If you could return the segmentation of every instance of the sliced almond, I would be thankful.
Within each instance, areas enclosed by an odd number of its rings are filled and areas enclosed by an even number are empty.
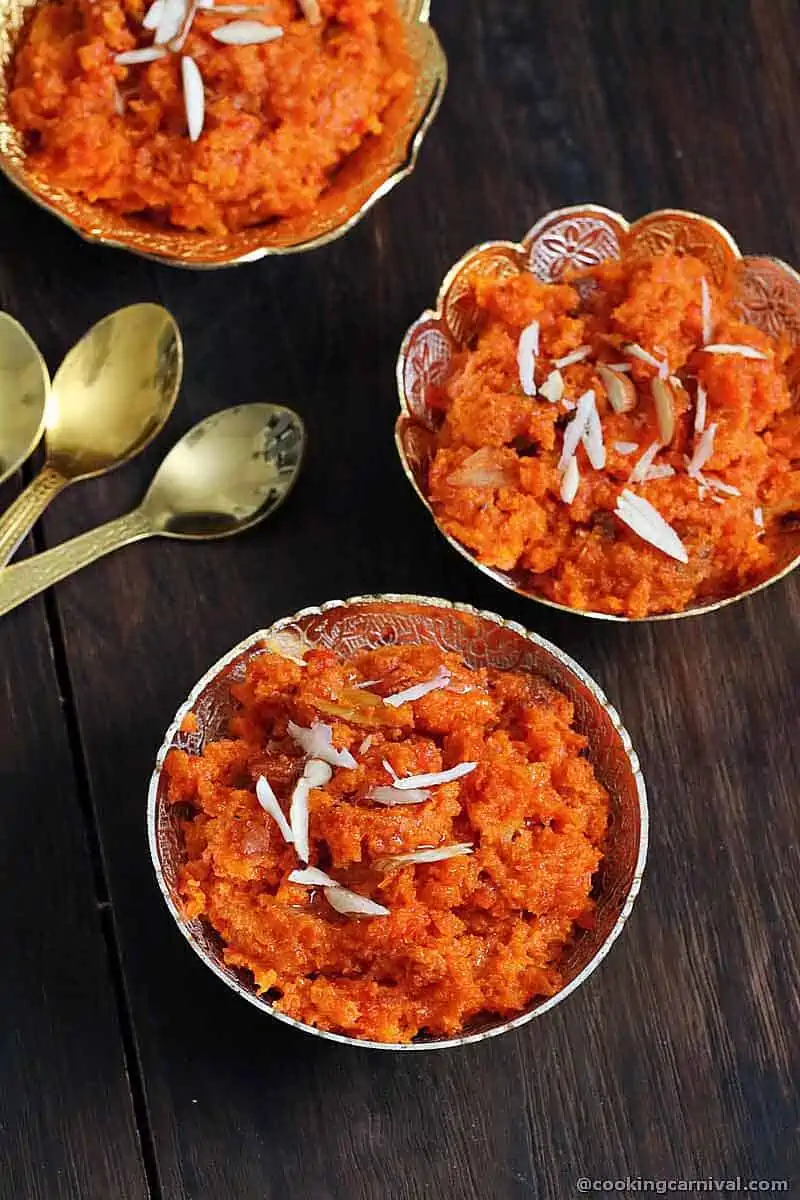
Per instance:
[[[662,445],[670,445],[675,433],[676,424],[675,413],[675,391],[673,386],[670,382],[659,377],[654,377],[651,381],[651,390],[655,405],[659,429],[660,441]]]
[[[765,361],[768,360],[767,354],[747,344],[738,344],[718,343],[706,345],[702,348],[703,352],[718,355],[738,355],[749,359]]]
[[[239,45],[244,46],[268,43],[283,37],[283,29],[279,26],[269,26],[257,21],[240,20],[231,22],[213,30],[211,36],[220,43],[231,45]]]
[[[566,504],[571,504],[574,500],[578,490],[580,481],[580,475],[576,457],[573,455],[569,460],[563,473],[560,491],[561,500]]]
[[[182,84],[188,132],[191,142],[197,142],[203,130],[205,118],[205,95],[202,77],[195,61],[189,55],[181,58]]]
[[[298,0],[299,6],[304,16],[309,23],[313,25],[321,24],[322,16],[319,0]]]
[[[159,46],[168,44],[171,40],[179,35],[183,27],[187,11],[187,0],[164,0],[164,4],[160,12],[158,24],[154,33],[154,43]]]
[[[631,411],[637,406],[638,398],[634,383],[629,377],[605,365],[597,365],[597,371],[606,389],[607,396],[613,410],[617,413],[622,413]]]
[[[192,26],[197,10],[196,0],[189,0],[186,10],[186,14],[181,28],[177,36],[168,43],[168,49],[174,53],[180,53],[185,43]]]
[[[633,342],[625,342],[621,347],[624,353],[641,361],[655,368],[660,374],[664,372],[669,375],[668,365],[664,361],[659,359],[638,344]]]
[[[124,66],[129,66],[153,62],[166,56],[166,50],[160,47],[152,46],[124,52],[117,54],[114,61],[117,65]]]
[[[142,21],[143,28],[149,31],[155,31],[158,27],[164,12],[165,0],[153,0]]]
[[[557,403],[563,398],[564,392],[564,382],[562,374],[558,369],[553,369],[539,388],[539,394],[545,399],[551,403]]]

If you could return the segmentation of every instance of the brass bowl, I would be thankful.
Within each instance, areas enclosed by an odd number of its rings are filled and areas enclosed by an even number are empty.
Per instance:
[[[334,241],[349,231],[382,196],[413,171],[421,144],[439,108],[447,82],[447,58],[429,22],[430,0],[398,0],[398,8],[407,26],[407,45],[415,70],[410,95],[400,97],[387,111],[383,133],[366,141],[342,166],[310,215],[276,221],[222,236],[157,227],[141,217],[118,215],[106,207],[50,185],[29,163],[20,137],[8,116],[8,77],[16,40],[30,11],[40,0],[0,0],[0,168],[9,180],[35,202],[59,218],[88,241],[130,251],[167,264],[196,269],[210,269],[253,262],[265,257],[309,251]]]
[[[487,576],[516,593],[562,611],[604,620],[625,622],[670,620],[715,611],[757,592],[789,574],[800,562],[800,530],[789,530],[783,535],[780,565],[770,577],[741,592],[678,611],[637,618],[574,608],[550,600],[527,587],[524,572],[506,572],[481,564],[473,553],[440,528],[426,493],[432,434],[442,417],[430,403],[430,389],[442,385],[454,354],[468,345],[477,332],[478,315],[472,302],[470,279],[480,276],[503,278],[527,271],[544,282],[558,281],[567,268],[587,268],[630,251],[691,253],[705,262],[717,283],[733,276],[743,320],[774,336],[783,332],[800,345],[800,275],[783,261],[767,257],[743,257],[732,236],[718,222],[691,212],[670,209],[658,210],[629,225],[623,216],[601,206],[581,205],[552,211],[537,222],[520,243],[496,241],[474,247],[450,270],[440,289],[435,309],[427,310],[407,331],[395,367],[401,412],[395,428],[395,442],[405,474],[442,533],[454,548]]]
[[[393,1050],[436,1049],[470,1044],[517,1028],[554,1007],[584,982],[604,958],[628,918],[640,886],[647,851],[648,821],[646,791],[638,759],[621,719],[595,682],[567,655],[544,639],[501,617],[460,604],[414,596],[386,595],[337,601],[296,613],[247,638],[210,668],[179,709],[159,750],[149,788],[147,822],[151,856],[159,885],[176,924],[203,962],[243,999],[294,1028],[343,1044]],[[257,993],[250,973],[225,964],[221,938],[204,919],[186,919],[177,887],[177,876],[185,855],[177,811],[165,799],[164,759],[173,746],[198,754],[206,741],[223,737],[233,708],[229,691],[230,682],[241,678],[249,661],[264,651],[264,641],[286,630],[313,645],[351,653],[384,645],[428,643],[461,654],[470,665],[531,672],[544,677],[574,702],[576,727],[589,738],[589,756],[611,799],[609,845],[596,882],[597,920],[594,928],[580,933],[562,966],[567,983],[554,997],[538,1002],[513,1020],[488,1020],[471,1027],[458,1037],[420,1039],[409,1044],[386,1044],[327,1032],[284,1015]],[[196,732],[182,732],[181,725],[190,710],[198,720]]]

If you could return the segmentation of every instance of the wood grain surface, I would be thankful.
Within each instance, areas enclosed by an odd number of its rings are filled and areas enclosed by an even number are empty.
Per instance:
[[[404,479],[392,447],[395,355],[406,326],[432,300],[445,269],[475,241],[520,236],[546,209],[590,199],[635,216],[658,206],[688,207],[721,219],[745,249],[800,262],[800,158],[797,154],[799,5],[785,0],[437,0],[433,15],[452,64],[449,91],[415,174],[344,241],[308,256],[205,275],[184,274],[85,244],[3,185],[0,233],[0,300],[35,335],[53,366],[90,323],[116,306],[148,298],[164,302],[181,322],[187,357],[185,385],[167,434],[119,474],[75,488],[56,502],[38,535],[48,546],[121,512],[137,500],[167,446],[200,417],[239,400],[289,402],[307,420],[311,449],[300,486],[275,520],[237,541],[200,546],[146,542],[98,564],[0,626],[5,914],[2,930],[2,1200],[153,1196],[157,1200],[551,1200],[576,1196],[578,1179],[787,1179],[786,1195],[799,1196],[800,856],[798,697],[800,576],[717,616],[649,627],[614,627],[554,613],[506,594],[463,562],[437,534]],[[562,1007],[514,1034],[464,1050],[406,1056],[354,1050],[302,1037],[243,1004],[202,967],[173,926],[154,883],[144,833],[145,790],[155,751],[175,709],[206,666],[252,630],[310,603],[376,590],[436,594],[502,612],[559,643],[594,675],[621,711],[642,759],[651,797],[651,853],[642,893],[626,932],[600,971]]]

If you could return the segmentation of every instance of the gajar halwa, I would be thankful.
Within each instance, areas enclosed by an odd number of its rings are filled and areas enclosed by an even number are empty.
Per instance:
[[[693,256],[666,253],[607,262],[555,284],[543,284],[527,273],[501,280],[476,277],[472,282],[480,329],[472,343],[456,356],[450,375],[432,397],[442,416],[432,450],[427,492],[439,525],[487,566],[514,573],[526,589],[572,608],[638,617],[674,611],[736,594],[769,577],[781,563],[781,536],[800,510],[800,411],[792,393],[800,379],[800,354],[786,336],[772,337],[741,321],[730,288],[717,286],[705,264]]]
[[[592,879],[602,859],[610,801],[586,755],[586,738],[574,730],[572,704],[545,680],[528,674],[468,668],[457,655],[421,645],[380,648],[344,660],[328,650],[310,650],[303,664],[269,652],[250,660],[245,679],[230,686],[237,705],[227,738],[206,744],[198,756],[173,747],[165,760],[169,802],[184,807],[185,862],[178,881],[187,917],[205,917],[223,938],[227,963],[248,970],[276,1008],[307,1024],[368,1040],[406,1043],[420,1033],[455,1036],[479,1015],[513,1016],[562,987],[559,963],[578,930],[593,922]]]
[[[197,5],[192,0],[57,0],[37,6],[15,54],[9,102],[11,119],[24,136],[31,163],[51,184],[125,214],[136,214],[166,225],[221,234],[273,220],[310,213],[337,170],[369,136],[380,134],[386,109],[408,89],[411,78],[403,24],[393,0],[308,0],[255,0],[251,11]],[[158,5],[176,5],[184,10],[184,24],[163,25],[168,42],[156,46]]]

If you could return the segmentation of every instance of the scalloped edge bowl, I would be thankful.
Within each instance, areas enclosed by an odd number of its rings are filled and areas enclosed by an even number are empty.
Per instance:
[[[447,81],[447,59],[430,22],[430,0],[399,0],[400,12],[408,27],[408,49],[416,68],[410,96],[400,98],[388,111],[384,133],[365,142],[341,167],[334,182],[322,195],[314,212],[306,217],[280,220],[222,236],[159,228],[143,219],[115,214],[111,210],[53,186],[28,168],[25,151],[7,110],[7,76],[17,38],[28,13],[40,0],[0,0],[0,169],[18,189],[89,242],[128,251],[161,263],[202,271],[251,263],[267,257],[301,253],[327,245],[348,233],[379,200],[414,170],[421,145],[440,107]]]
[[[620,214],[598,205],[579,205],[550,211],[534,225],[520,242],[492,241],[473,247],[450,269],[441,286],[435,308],[426,310],[405,333],[395,368],[400,410],[395,429],[395,444],[405,474],[442,535],[470,563],[491,579],[517,594],[563,612],[603,620],[629,623],[672,620],[713,612],[755,594],[790,574],[800,563],[800,534],[786,534],[786,559],[770,577],[738,593],[680,611],[633,618],[605,612],[573,608],[551,600],[526,588],[521,574],[501,571],[480,563],[472,552],[441,528],[425,492],[428,441],[437,419],[427,400],[427,389],[441,384],[447,373],[452,355],[476,333],[477,321],[468,280],[477,274],[498,278],[528,271],[544,282],[557,281],[567,268],[586,268],[633,248],[649,252],[670,250],[695,254],[706,262],[714,278],[719,281],[736,271],[740,306],[746,320],[771,334],[785,332],[800,345],[800,274],[777,258],[743,256],[730,233],[714,220],[689,211],[670,209],[656,210],[631,224]]]
[[[177,712],[160,747],[148,791],[147,824],[150,852],[158,884],[175,923],[204,964],[244,1000],[295,1029],[338,1043],[384,1050],[411,1051],[465,1046],[515,1029],[554,1008],[584,983],[602,961],[621,932],[638,894],[646,861],[649,823],[646,791],[639,761],[619,716],[595,681],[563,651],[521,626],[492,613],[440,599],[392,594],[360,597],[307,608],[245,639],[206,672]],[[251,975],[224,963],[222,941],[203,919],[188,920],[183,913],[176,877],[184,855],[178,817],[166,800],[163,767],[167,753],[174,745],[196,754],[224,731],[232,708],[228,684],[241,676],[248,660],[264,651],[264,641],[288,630],[310,644],[351,651],[388,644],[431,642],[458,652],[470,663],[527,671],[542,675],[574,701],[576,726],[589,737],[589,757],[611,797],[609,840],[596,885],[597,917],[595,928],[581,932],[562,965],[567,982],[555,996],[538,1002],[514,1019],[489,1019],[452,1038],[425,1038],[406,1044],[375,1042],[322,1030],[289,1017],[256,992]],[[197,718],[197,729],[187,733],[180,728],[190,710]]]

